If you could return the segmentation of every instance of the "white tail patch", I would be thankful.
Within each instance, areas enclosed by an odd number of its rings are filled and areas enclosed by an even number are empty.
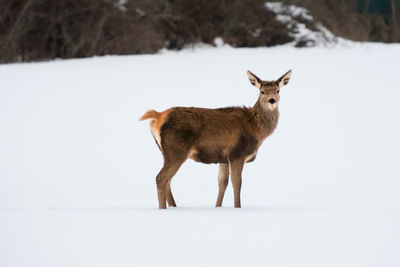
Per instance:
[[[161,138],[159,130],[156,126],[155,124],[155,120],[152,120],[150,124],[150,126],[152,134],[156,141],[159,147],[161,148]]]

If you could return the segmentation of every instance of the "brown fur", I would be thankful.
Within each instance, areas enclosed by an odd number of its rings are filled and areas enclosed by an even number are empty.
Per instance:
[[[212,109],[189,107],[174,107],[162,112],[151,110],[142,116],[140,120],[151,119],[150,126],[153,135],[164,157],[164,166],[157,176],[156,181],[158,189],[159,209],[165,209],[167,201],[170,206],[176,206],[170,187],[172,177],[187,158],[204,163],[220,163],[219,186],[220,188],[216,206],[221,206],[230,172],[234,191],[235,207],[240,207],[241,174],[244,163],[253,161],[260,146],[265,138],[269,136],[275,129],[279,118],[278,104],[279,100],[279,88],[288,83],[291,72],[289,71],[276,81],[270,82],[262,81],[252,73],[248,72],[250,82],[260,89],[260,97],[252,108],[242,107],[233,107]]]

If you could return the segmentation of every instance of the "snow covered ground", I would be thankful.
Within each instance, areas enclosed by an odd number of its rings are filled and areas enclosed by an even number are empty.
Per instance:
[[[27,266],[255,266],[378,266],[400,266],[400,89],[398,83],[400,45],[356,44],[350,47],[296,49],[289,47],[249,49],[200,49],[140,56],[110,57],[25,64],[0,65],[0,267]],[[217,165],[206,165],[187,161],[174,178],[172,186],[179,207],[162,211],[157,209],[155,177],[162,165],[162,158],[150,133],[148,122],[139,122],[138,118],[150,108],[162,110],[172,106],[217,107],[235,105],[253,105],[259,92],[250,85],[245,73],[248,68],[265,80],[277,78],[289,69],[294,70],[290,83],[281,90],[280,121],[277,130],[262,146],[254,163],[246,164],[243,175],[242,209],[233,209],[232,187],[228,187],[223,208],[214,208],[217,192]]]

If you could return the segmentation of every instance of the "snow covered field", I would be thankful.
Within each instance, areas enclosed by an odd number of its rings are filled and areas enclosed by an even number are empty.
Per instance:
[[[400,266],[400,91],[398,78],[400,57],[400,45],[367,44],[348,47],[297,49],[289,47],[249,49],[202,49],[139,56],[111,57],[26,64],[0,65],[0,267],[29,266],[48,267],[81,266],[338,266]],[[217,192],[217,165],[205,165],[187,160],[173,180],[172,188],[179,208],[158,211],[155,177],[162,165],[162,157],[150,133],[148,122],[139,122],[138,118],[149,109],[163,110],[171,106],[217,107],[235,105],[253,105],[257,98],[257,89],[250,85],[245,73],[248,68],[265,80],[277,78],[289,69],[294,70],[290,83],[281,90],[280,121],[277,130],[262,146],[255,161],[246,165],[243,174],[242,209],[234,209],[231,184],[227,190],[223,208],[214,208]]]

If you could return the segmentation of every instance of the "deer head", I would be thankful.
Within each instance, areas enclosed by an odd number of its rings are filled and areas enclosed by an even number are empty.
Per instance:
[[[260,91],[259,99],[258,100],[263,108],[269,110],[273,110],[277,108],[280,100],[279,93],[281,87],[288,84],[291,74],[291,69],[275,81],[264,81],[257,77],[256,75],[249,71],[246,71],[251,84],[258,88]]]

